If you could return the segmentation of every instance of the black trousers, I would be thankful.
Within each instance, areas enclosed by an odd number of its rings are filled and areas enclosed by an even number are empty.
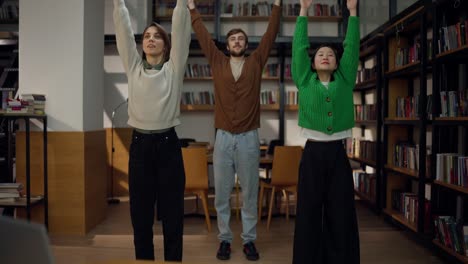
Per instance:
[[[129,170],[130,211],[134,235],[134,242],[136,259],[145,259],[154,260],[153,229],[156,202],[158,213],[158,219],[162,220],[164,243],[164,257],[166,261],[181,261],[183,245],[183,224],[185,176],[180,144],[175,129],[166,132],[155,134],[145,134],[134,131],[132,137],[132,141],[130,149]]]
[[[359,235],[354,200],[354,186],[352,178],[352,171],[342,141],[321,142],[307,141],[300,164],[298,187],[297,210],[295,227],[293,253],[293,264],[312,263],[317,264],[324,263],[331,264],[360,263]]]

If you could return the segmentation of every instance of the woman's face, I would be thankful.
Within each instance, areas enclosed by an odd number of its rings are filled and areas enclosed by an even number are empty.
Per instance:
[[[143,38],[143,50],[147,57],[148,56],[154,56],[152,57],[164,55],[163,54],[165,49],[165,44],[163,38],[159,32],[158,33],[158,28],[154,26],[150,26],[145,32]]]
[[[316,71],[329,71],[333,72],[337,67],[337,66],[336,56],[334,50],[329,47],[321,47],[317,52],[314,58],[314,62],[313,67]]]

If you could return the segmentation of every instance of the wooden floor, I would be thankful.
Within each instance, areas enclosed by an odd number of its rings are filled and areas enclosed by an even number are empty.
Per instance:
[[[52,236],[51,241],[54,255],[58,264],[89,263],[104,263],[110,260],[133,260],[134,254],[132,232],[129,216],[129,204],[125,198],[119,205],[109,205],[107,219],[99,225],[85,237],[65,236]],[[357,204],[360,231],[361,263],[383,264],[404,263],[413,264],[446,263],[414,241],[407,232],[391,226],[382,219],[374,214],[365,206],[358,202]],[[242,252],[240,236],[241,228],[241,222],[232,217],[231,224],[235,237],[233,243],[231,261],[220,261],[216,259],[215,254],[218,246],[216,220],[212,219],[213,230],[210,234],[206,231],[204,217],[186,217],[184,229],[184,263],[197,263],[201,264],[222,263],[253,263],[245,260]],[[271,231],[266,231],[266,220],[262,219],[258,226],[258,237],[256,244],[260,254],[260,259],[257,263],[271,264],[276,263],[291,263],[294,225],[294,217],[288,223],[283,216],[273,217]],[[161,226],[158,221],[155,228],[155,252],[157,260],[162,261],[162,243]]]

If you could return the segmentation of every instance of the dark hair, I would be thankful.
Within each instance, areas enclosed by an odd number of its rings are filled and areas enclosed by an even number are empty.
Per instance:
[[[226,45],[228,42],[229,37],[233,35],[238,33],[242,33],[244,35],[246,44],[248,44],[248,38],[247,34],[241,29],[239,28],[236,28],[232,29],[227,33],[226,38]]]
[[[314,72],[316,70],[312,68],[314,64],[315,57],[319,49],[326,47],[330,48],[334,53],[336,60],[336,66],[338,67],[341,56],[341,52],[337,46],[330,43],[325,43],[327,44],[322,44],[320,45],[312,51],[311,58],[311,68]]]
[[[171,47],[171,44],[170,39],[168,34],[162,26],[155,22],[153,22],[147,26],[144,30],[142,36],[142,41],[147,30],[151,27],[156,27],[158,31],[158,32],[161,36],[165,45],[163,58],[163,62],[167,62],[169,59]],[[142,59],[145,60],[146,60],[146,55],[144,51],[142,51]]]

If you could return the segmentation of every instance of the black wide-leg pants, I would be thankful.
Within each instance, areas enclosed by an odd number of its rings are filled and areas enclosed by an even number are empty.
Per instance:
[[[324,263],[331,264],[360,263],[360,253],[358,227],[354,199],[354,187],[351,168],[342,141],[319,142],[308,140],[301,159],[298,185],[297,211],[295,228],[293,252],[293,264],[313,263],[318,264]]]
[[[132,137],[132,141],[130,149],[129,170],[130,211],[134,235],[134,242],[136,259],[145,259],[154,260],[153,229],[155,210],[155,203],[157,203],[158,219],[162,220],[164,243],[164,260],[169,261],[182,261],[183,238],[184,197],[185,176],[180,143],[174,128],[164,133],[146,134],[134,131]]]

